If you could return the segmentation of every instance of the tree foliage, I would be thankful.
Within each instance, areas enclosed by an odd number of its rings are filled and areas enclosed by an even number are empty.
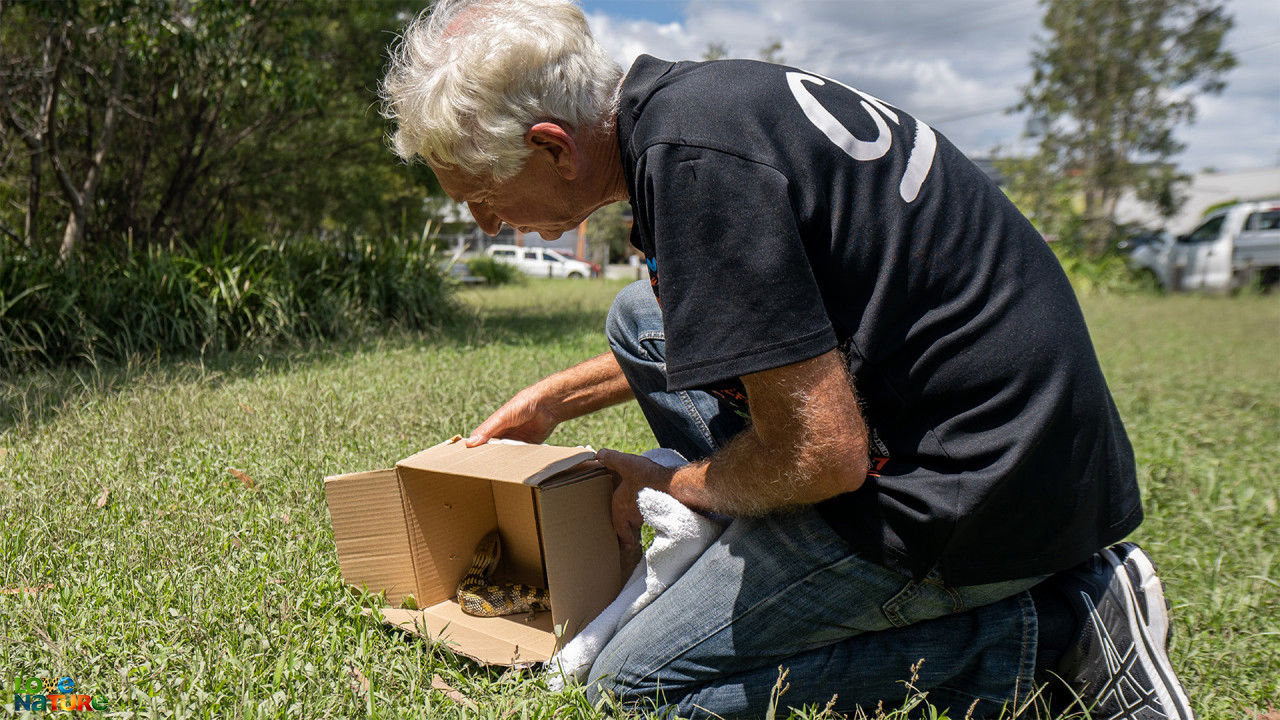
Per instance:
[[[1175,187],[1185,178],[1174,171],[1170,159],[1184,148],[1173,135],[1178,125],[1195,121],[1195,93],[1218,93],[1225,87],[1224,74],[1235,65],[1234,56],[1223,47],[1223,39],[1233,22],[1220,0],[1043,0],[1045,31],[1032,55],[1033,80],[1024,88],[1020,109],[1028,110],[1044,127],[1035,164],[1042,172],[1076,185],[1083,200],[1081,233],[1089,254],[1101,254],[1112,240],[1116,203],[1126,189],[1171,213],[1179,201]],[[1030,184],[1047,188],[1058,186],[1056,181],[1041,179]]]
[[[602,207],[594,212],[588,220],[588,237],[593,246],[593,256],[597,256],[606,262],[615,262],[624,259],[632,249],[630,242],[631,222],[629,205],[625,202],[617,202]]]
[[[419,3],[350,3],[325,0],[258,1],[222,0],[68,0],[53,2],[0,0],[0,181],[0,233],[34,250],[68,256],[123,248],[128,237],[139,247],[218,232],[237,236],[314,233],[336,230],[380,232],[420,228],[425,219],[421,198],[435,183],[425,169],[397,166],[384,148],[375,92],[388,39]]]

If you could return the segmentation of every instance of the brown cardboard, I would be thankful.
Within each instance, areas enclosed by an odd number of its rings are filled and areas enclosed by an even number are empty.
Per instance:
[[[416,591],[416,580],[410,555],[399,486],[395,471],[389,469],[347,475],[327,480],[325,486],[328,503],[330,507],[335,540],[344,575],[351,582],[365,585],[374,592],[385,591],[387,601],[397,606],[409,595]],[[343,512],[331,512],[334,507],[341,508]]]
[[[327,477],[325,487],[344,582],[376,592],[384,591],[390,606],[381,611],[386,622],[451,646],[459,653],[486,664],[506,665],[544,661],[615,598],[622,584],[618,545],[608,515],[613,480],[588,449],[493,442],[473,449],[453,440],[430,448],[398,463],[396,469]],[[495,582],[521,582],[549,589],[552,611],[495,618],[477,618],[462,613],[454,598],[457,584],[470,565],[478,540],[497,527],[504,552],[495,575]],[[405,610],[398,607],[410,593],[421,610]]]

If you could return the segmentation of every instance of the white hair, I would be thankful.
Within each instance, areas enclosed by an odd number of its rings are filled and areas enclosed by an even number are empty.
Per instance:
[[[383,114],[397,124],[389,139],[395,153],[408,163],[418,156],[430,163],[501,181],[517,173],[530,153],[524,135],[536,122],[553,121],[569,126],[575,132],[608,125],[616,114],[616,90],[623,71],[593,38],[581,9],[571,0],[441,0],[410,23],[391,52],[391,64],[382,84]]]

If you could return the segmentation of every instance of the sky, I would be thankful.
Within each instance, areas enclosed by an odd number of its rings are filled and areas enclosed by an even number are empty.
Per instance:
[[[1027,114],[1004,112],[1019,100],[1021,87],[1031,80],[1030,59],[1040,27],[1041,6],[1034,0],[580,0],[595,36],[625,69],[642,52],[668,60],[699,59],[712,41],[725,45],[731,57],[754,57],[774,40],[781,41],[784,63],[832,77],[898,106],[932,125],[968,154],[983,157],[998,148],[1007,153],[1029,150],[1032,144],[1023,137]],[[1197,96],[1198,120],[1176,133],[1188,148],[1175,159],[1184,171],[1253,169],[1280,165],[1280,3],[1275,0],[1226,0],[1236,22],[1226,44],[1237,56],[1238,66],[1227,75],[1223,94]]]

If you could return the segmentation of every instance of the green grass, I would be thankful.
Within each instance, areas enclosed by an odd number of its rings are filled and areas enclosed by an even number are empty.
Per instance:
[[[84,693],[107,695],[119,717],[599,718],[577,692],[551,697],[531,675],[479,669],[435,647],[385,630],[360,612],[378,600],[352,594],[340,584],[320,478],[328,474],[387,466],[429,444],[470,429],[518,388],[558,368],[606,349],[601,330],[607,301],[620,286],[615,283],[535,281],[524,287],[465,291],[473,318],[434,336],[402,334],[362,344],[328,345],[262,354],[225,354],[91,371],[43,371],[0,384],[0,588],[51,586],[33,593],[0,594],[0,688],[8,690],[15,675],[71,675]],[[1087,297],[1085,306],[1100,354],[1138,455],[1148,519],[1136,536],[1160,563],[1178,623],[1172,655],[1202,718],[1240,717],[1280,703],[1280,569],[1274,539],[1280,535],[1277,453],[1280,444],[1280,300],[1269,297],[1215,298]],[[653,444],[638,409],[618,407],[564,425],[551,440],[640,451]],[[429,688],[436,674],[475,702],[468,710]],[[252,476],[252,489],[227,472],[230,467]]]

